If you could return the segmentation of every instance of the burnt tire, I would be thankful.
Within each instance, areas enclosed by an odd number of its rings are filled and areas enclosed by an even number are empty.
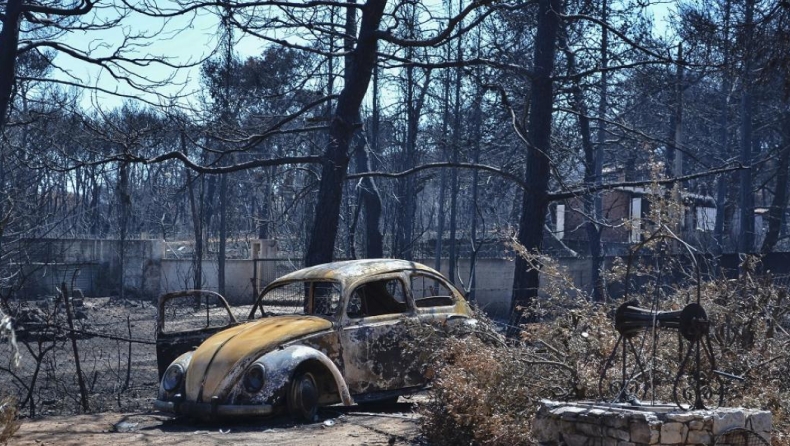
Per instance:
[[[318,408],[318,404],[320,393],[316,380],[313,374],[308,371],[303,373],[297,373],[292,380],[288,392],[287,405],[290,415],[299,420],[309,422],[314,422]]]

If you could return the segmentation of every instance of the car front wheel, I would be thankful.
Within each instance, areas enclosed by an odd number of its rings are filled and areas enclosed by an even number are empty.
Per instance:
[[[289,390],[287,402],[289,412],[293,417],[301,419],[308,422],[314,422],[318,408],[319,394],[319,390],[315,378],[312,373],[308,372],[303,373],[297,373],[292,380]]]

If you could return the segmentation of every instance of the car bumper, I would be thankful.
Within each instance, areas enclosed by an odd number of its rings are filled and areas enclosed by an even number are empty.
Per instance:
[[[223,405],[207,403],[198,403],[186,401],[169,401],[155,400],[153,406],[154,410],[181,415],[204,417],[247,416],[262,416],[274,414],[274,407],[268,404],[252,405]]]

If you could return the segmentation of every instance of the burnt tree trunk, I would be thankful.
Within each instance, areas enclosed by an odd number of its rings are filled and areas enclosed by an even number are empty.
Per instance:
[[[2,18],[2,30],[0,30],[0,132],[2,132],[6,123],[12,96],[15,77],[16,62],[19,37],[20,24],[22,9],[22,0],[8,0]]]
[[[548,184],[550,173],[550,163],[549,159],[553,101],[553,82],[551,76],[553,70],[559,24],[560,0],[539,0],[538,21],[535,43],[534,68],[530,92],[530,111],[527,132],[529,144],[526,153],[525,181],[528,186],[523,195],[522,208],[518,233],[518,241],[529,254],[537,254],[542,248],[544,221],[548,206]],[[519,326],[527,320],[529,309],[538,292],[539,282],[539,269],[530,266],[526,259],[520,256],[516,260],[511,306],[509,337],[519,334]]]
[[[731,2],[727,1],[725,5],[723,49],[724,54],[722,80],[720,88],[720,98],[721,102],[719,120],[718,142],[721,159],[729,159],[729,98],[731,85],[730,54],[729,40],[730,32],[730,20]],[[717,179],[716,206],[716,213],[714,225],[714,241],[713,254],[717,256],[722,254],[723,249],[727,194],[728,185],[731,180],[731,174],[721,174]]]
[[[219,204],[219,212],[218,251],[217,255],[218,265],[218,293],[225,296],[226,276],[226,263],[227,231],[228,193],[227,178],[227,174],[221,174],[220,179]]]
[[[790,109],[786,108],[783,114],[782,126],[783,134],[783,146],[780,155],[774,197],[768,215],[768,223],[769,227],[761,248],[763,254],[772,252],[778,242],[784,218],[783,218],[787,204],[788,190],[788,168],[790,168]]]
[[[591,261],[591,269],[592,297],[593,301],[604,301],[606,294],[605,286],[601,270],[604,262],[601,241],[602,223],[604,219],[602,196],[600,192],[584,201],[589,209],[594,212],[594,222],[588,221],[586,227],[588,237]],[[606,126],[605,121],[608,105],[608,27],[601,26],[601,64],[600,97],[598,105],[598,115],[599,119],[597,133],[597,142],[593,159],[589,160],[594,168],[589,176],[585,173],[585,181],[594,181],[596,185],[601,185],[603,181],[604,147],[606,136]],[[603,0],[601,7],[601,18],[603,22],[608,22],[608,0]]]
[[[125,299],[126,295],[125,277],[126,261],[126,241],[128,237],[129,221],[131,217],[131,195],[129,189],[129,168],[127,162],[121,162],[119,169],[119,180],[117,188],[119,231],[120,235],[119,246],[119,295],[120,299]]]
[[[382,209],[381,196],[374,180],[368,176],[362,180],[361,198],[365,219],[365,258],[380,258],[384,257],[383,244],[383,235],[380,228]],[[380,118],[378,100],[378,71],[374,66],[373,79],[373,116],[371,134],[369,141],[358,155],[358,166],[363,167],[369,171],[375,170],[368,153],[368,148],[374,153],[378,153],[378,143]]]
[[[606,110],[605,103],[606,81],[602,72],[602,86],[601,103],[599,103],[599,117],[600,117],[597,147],[593,145],[589,113],[585,101],[579,78],[575,76],[577,72],[575,55],[567,43],[567,30],[563,29],[558,36],[558,45],[564,51],[567,61],[568,75],[574,78],[571,90],[573,100],[571,105],[577,116],[584,157],[584,182],[588,185],[598,184],[601,180],[600,176],[602,164],[604,136],[603,119]],[[601,235],[599,225],[603,218],[600,194],[593,194],[584,197],[585,228],[587,236],[591,263],[591,271],[592,297],[593,301],[603,301],[605,294],[602,278],[600,272],[603,261],[601,246]],[[602,42],[602,67],[606,68],[605,48],[606,44]]]
[[[744,63],[741,99],[741,122],[740,163],[748,168],[741,170],[739,183],[740,191],[739,199],[740,211],[740,224],[738,253],[751,253],[754,249],[754,197],[752,189],[752,173],[751,169],[752,155],[752,124],[753,104],[751,86],[753,63],[753,57],[747,52]],[[745,48],[750,48],[754,27],[754,0],[747,0],[745,7],[746,11],[744,44]]]
[[[360,106],[368,87],[376,61],[377,39],[376,32],[381,21],[387,0],[368,0],[364,7],[356,46],[347,58],[344,74],[345,82],[337,100],[337,104],[329,127],[329,141],[323,155],[321,177],[311,233],[305,260],[305,264],[309,266],[332,261],[334,246],[337,235],[343,183],[346,177],[350,157],[349,152],[350,143],[356,129],[360,124],[358,119]]]
[[[365,177],[360,182],[360,199],[364,214],[365,236],[365,258],[379,258],[383,257],[383,236],[379,226],[381,218],[382,208],[380,195],[377,186],[371,177]],[[356,161],[358,172],[367,172],[372,171],[368,154],[367,145],[363,140],[356,154]]]
[[[415,182],[413,176],[409,175],[398,180],[397,188],[398,194],[398,215],[395,257],[413,261],[414,218],[415,212]],[[415,155],[419,113],[415,99],[415,90],[414,67],[408,66],[406,70],[406,91],[405,106],[407,118],[407,133],[401,158],[400,170],[405,171],[415,167],[416,159]],[[407,54],[411,57],[411,50]]]
[[[203,178],[202,174],[198,174],[197,178],[193,178],[190,169],[186,169],[186,183],[193,226],[194,238],[193,261],[193,281],[192,288],[198,290],[202,289],[202,270],[203,242],[204,238],[203,233]],[[187,154],[185,134],[181,133],[181,148],[183,153]],[[200,181],[200,194],[198,198],[195,197],[195,183]]]
[[[450,245],[448,255],[448,277],[452,283],[456,283],[457,245],[457,236],[458,192],[459,186],[458,169],[454,167],[451,169],[450,192],[449,239]],[[456,165],[459,161],[459,154],[462,137],[461,136],[461,89],[463,77],[463,71],[460,66],[455,71],[454,97],[455,96],[452,138],[451,155],[452,162]],[[458,38],[456,60],[460,62],[463,56],[462,41],[462,37]]]

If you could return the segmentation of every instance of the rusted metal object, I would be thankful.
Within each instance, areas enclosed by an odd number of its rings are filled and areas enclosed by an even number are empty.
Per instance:
[[[678,341],[678,364],[672,384],[672,400],[681,409],[704,409],[716,408],[723,403],[726,390],[723,378],[740,380],[744,378],[717,370],[715,357],[709,336],[710,321],[701,303],[701,270],[694,251],[665,226],[659,225],[656,230],[633,248],[628,257],[625,280],[624,302],[615,312],[615,327],[620,335],[601,371],[599,382],[599,393],[602,397],[608,395],[613,402],[643,404],[642,400],[649,396],[649,404],[656,403],[656,387],[664,382],[664,377],[659,376],[656,364],[659,336],[662,331],[675,331]],[[651,243],[674,243],[687,251],[694,270],[696,281],[696,302],[690,302],[691,296],[687,296],[687,305],[680,311],[658,311],[658,293],[650,309],[640,307],[639,302],[628,298],[633,261],[637,253]],[[608,370],[619,361],[620,378],[607,382]],[[638,347],[634,341],[640,333],[642,337]]]
[[[724,384],[720,377],[723,373],[716,370],[716,361],[708,334],[710,325],[706,312],[699,303],[690,303],[679,311],[658,311],[641,308],[637,300],[631,300],[620,305],[615,313],[615,328],[619,334],[615,347],[604,365],[599,382],[599,392],[604,395],[604,383],[609,368],[619,359],[620,371],[620,379],[610,384],[608,391],[616,402],[629,402],[633,404],[642,404],[639,393],[645,394],[654,387],[656,378],[653,373],[656,353],[655,345],[658,341],[659,331],[671,330],[678,334],[680,359],[672,390],[673,400],[678,407],[685,409],[703,409],[712,406],[718,407],[723,401],[725,390]],[[652,340],[646,348],[637,348],[633,340],[640,334],[644,336],[652,335]],[[616,360],[618,349],[620,354]],[[628,355],[633,355],[630,361]]]
[[[249,311],[247,322],[237,323],[227,302],[218,295],[199,293],[203,300],[194,299],[189,308],[190,291],[161,297],[157,327],[158,361],[167,365],[161,370],[159,395],[154,405],[155,409],[207,418],[228,415],[266,415],[286,411],[301,418],[312,419],[318,406],[340,402],[344,404],[389,399],[425,387],[429,352],[419,352],[415,328],[427,324],[475,323],[462,295],[439,273],[421,264],[399,260],[379,259],[338,262],[306,268],[279,278],[265,288]],[[202,325],[195,329],[168,331],[168,303],[176,298],[187,298],[187,304],[181,307],[189,315],[198,314]],[[214,326],[210,320],[213,315],[224,315],[223,310],[229,315],[224,326]],[[207,301],[213,297],[216,303],[213,307]]]

